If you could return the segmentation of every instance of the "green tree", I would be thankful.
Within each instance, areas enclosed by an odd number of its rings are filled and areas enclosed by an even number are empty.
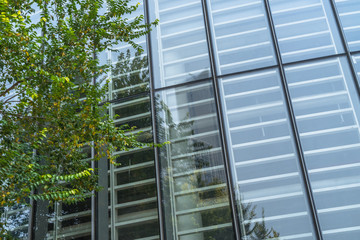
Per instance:
[[[133,129],[125,127],[116,128],[106,113],[107,104],[102,104],[107,91],[107,84],[100,84],[110,67],[106,65],[101,65],[96,57],[100,53],[122,42],[130,43],[137,51],[143,51],[133,40],[148,33],[151,26],[157,23],[145,24],[141,15],[130,21],[125,17],[138,9],[139,4],[133,6],[127,0],[0,0],[0,207],[10,207],[16,204],[26,204],[26,199],[72,202],[76,202],[83,199],[87,193],[98,189],[95,171],[89,167],[89,162],[82,160],[87,157],[83,150],[90,145],[95,151],[94,161],[106,156],[113,163],[112,152],[143,146],[137,139],[136,135],[128,134]],[[37,11],[41,11],[38,22],[30,17]],[[5,229],[0,224],[0,231]]]

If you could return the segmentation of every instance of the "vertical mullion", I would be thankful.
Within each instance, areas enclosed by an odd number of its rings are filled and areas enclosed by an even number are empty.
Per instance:
[[[154,144],[158,144],[157,137],[156,114],[155,86],[154,80],[153,70],[152,51],[151,40],[151,36],[149,32],[146,37],[147,43],[148,62],[149,76],[150,102],[151,114],[152,125],[153,139]],[[158,218],[159,228],[160,240],[166,240],[165,231],[164,212],[163,214],[162,204],[161,179],[161,169],[159,155],[159,148],[154,146],[155,175],[156,183],[157,202]],[[150,19],[149,8],[149,0],[143,0],[144,7],[145,21],[146,25],[151,23]]]
[[[201,0],[204,19],[206,35],[211,68],[212,74],[212,84],[214,92],[215,103],[217,112],[217,119],[219,127],[220,138],[221,138],[222,153],[224,161],[225,170],[229,196],[231,210],[233,222],[233,228],[235,231],[235,237],[240,240],[244,235],[241,231],[239,221],[234,189],[237,187],[234,184],[231,172],[231,168],[229,154],[229,149],[227,141],[225,134],[225,128],[223,116],[223,111],[221,103],[219,86],[218,82],[217,73],[212,40],[211,35],[211,31],[209,21],[208,11],[207,0]]]
[[[305,184],[306,189],[306,195],[310,204],[311,212],[311,216],[315,225],[315,232],[317,240],[322,240],[323,238],[317,213],[314,198],[306,165],[304,155],[301,144],[300,137],[297,126],[295,116],[294,110],[292,105],[291,100],[289,89],[287,83],[286,77],[278,42],[275,30],[275,26],[272,17],[269,2],[269,0],[264,0],[266,11],[266,15],[268,19],[272,38],[274,47],[276,54],[281,80],[281,84],[285,97],[285,102],[289,115],[291,128],[294,138],[296,146],[296,151],[298,155],[300,161],[301,171]]]
[[[331,4],[331,6],[336,22],[336,24],[339,30],[341,40],[348,60],[355,85],[355,86],[358,96],[360,96],[360,90],[359,81],[355,68],[354,63],[351,56],[349,46],[347,42],[344,30],[343,30],[339,14],[337,10],[336,4],[335,4],[334,0],[329,0]]]

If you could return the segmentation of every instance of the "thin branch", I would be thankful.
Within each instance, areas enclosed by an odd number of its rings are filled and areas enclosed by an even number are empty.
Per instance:
[[[6,95],[6,94],[12,90],[23,81],[17,81],[17,82],[13,84],[10,88],[6,89],[4,92],[0,93],[0,97],[2,97]]]

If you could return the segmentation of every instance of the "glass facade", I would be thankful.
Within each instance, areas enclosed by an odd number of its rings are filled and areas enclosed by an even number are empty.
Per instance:
[[[145,0],[135,14],[145,14],[145,21],[160,21],[148,36],[137,40],[146,52],[138,54],[127,44],[118,45],[116,51],[102,53],[99,59],[112,65],[108,99],[110,103],[109,112],[116,125],[126,124],[137,127],[136,131],[142,131],[140,141],[161,143],[171,142],[160,148],[134,149],[128,152],[115,152],[120,166],[102,164],[104,170],[99,174],[106,189],[80,206],[69,208],[59,204],[43,213],[19,208],[2,212],[3,217],[25,216],[14,222],[14,235],[24,239],[31,226],[42,226],[47,239],[186,240],[278,239],[317,240],[356,240],[360,235],[360,40],[360,2],[355,0]],[[25,221],[27,215],[32,215],[37,221]],[[35,234],[32,239],[43,239]]]

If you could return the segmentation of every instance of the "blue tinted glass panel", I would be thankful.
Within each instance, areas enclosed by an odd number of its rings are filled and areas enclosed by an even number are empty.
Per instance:
[[[230,154],[234,180],[237,184],[237,201],[241,213],[240,217],[243,229],[249,239],[266,239],[279,236],[285,239],[315,239],[307,201],[298,159],[287,113],[278,71],[274,69],[239,75],[221,79],[221,88],[225,112],[226,132],[231,148]]]
[[[348,43],[349,47],[351,51],[355,51],[360,50],[360,1],[356,0],[335,0],[335,1],[338,11],[343,29],[345,33],[346,39]]]
[[[153,43],[153,59],[155,70],[155,85],[157,88],[195,80],[207,78],[210,76],[210,67],[203,14],[201,0],[164,0],[162,1],[151,1],[151,7],[150,11],[153,15],[152,19],[159,19],[159,26],[152,31]]]
[[[218,74],[224,74],[262,67],[276,64],[273,48],[273,44],[271,38],[263,1],[257,0],[232,0],[228,1],[216,0],[210,0],[208,6],[210,21],[212,27],[214,50],[217,55],[218,69]]]
[[[360,109],[358,96],[354,89],[354,83],[350,73],[348,63],[345,58],[333,58],[327,60],[312,62],[289,67],[286,68],[286,74],[296,117],[297,124],[313,191],[324,239],[329,240],[357,239],[360,233],[360,202],[359,198],[360,190],[360,142],[358,114]]]
[[[171,140],[171,144],[164,146],[161,150],[160,156],[161,160],[161,176],[164,212],[166,221],[166,239],[189,240],[230,240],[234,239],[226,178],[223,160],[212,86],[210,82],[163,91],[157,95],[158,107],[158,138],[162,142]]]
[[[271,11],[274,23],[283,62],[289,62],[317,57],[339,53],[343,51],[333,15],[328,0],[270,0]]]

